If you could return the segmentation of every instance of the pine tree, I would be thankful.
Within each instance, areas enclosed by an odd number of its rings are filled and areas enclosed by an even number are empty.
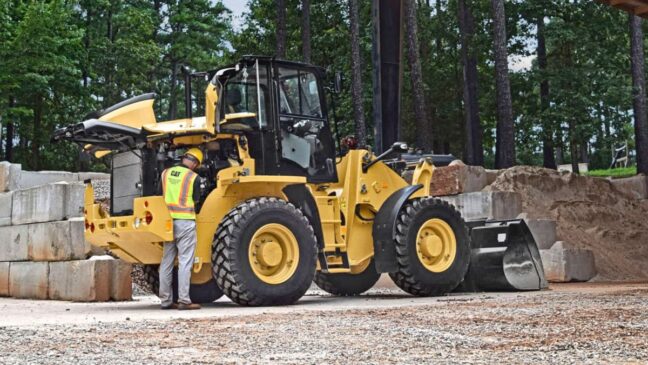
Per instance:
[[[493,49],[495,61],[495,73],[497,96],[497,113],[496,168],[507,168],[515,165],[515,134],[513,120],[512,103],[510,85],[508,71],[508,58],[506,28],[506,19],[504,5],[504,0],[491,0],[493,16],[493,28],[494,40]]]
[[[364,108],[362,95],[363,91],[362,78],[362,70],[360,50],[359,21],[359,15],[358,0],[349,0],[349,7],[351,35],[351,66],[352,88],[352,93],[353,113],[355,124],[355,134],[360,148],[367,145],[366,127],[364,116]]]

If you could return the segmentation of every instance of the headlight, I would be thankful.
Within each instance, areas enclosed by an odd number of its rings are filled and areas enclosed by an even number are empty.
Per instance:
[[[135,218],[134,223],[134,225],[133,223],[135,229],[138,229],[139,228],[141,223],[141,219],[139,218]]]

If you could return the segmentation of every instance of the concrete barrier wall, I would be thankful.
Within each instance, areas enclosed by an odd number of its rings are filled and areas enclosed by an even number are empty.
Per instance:
[[[104,260],[87,260],[92,254],[91,245],[85,241],[83,211],[85,187],[82,180],[92,179],[97,190],[105,198],[109,192],[110,182],[108,174],[94,173],[74,173],[55,171],[32,172],[22,170],[20,165],[0,162],[0,296],[10,296],[18,298],[86,301],[130,300],[132,296],[131,264],[108,257]]]

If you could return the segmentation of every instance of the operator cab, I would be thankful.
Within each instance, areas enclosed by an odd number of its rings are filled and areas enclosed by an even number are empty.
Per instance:
[[[219,132],[244,134],[248,141],[250,154],[256,161],[257,174],[274,175],[305,176],[310,183],[321,183],[338,181],[335,166],[335,148],[328,120],[324,90],[321,81],[324,73],[323,69],[302,63],[276,60],[269,57],[245,57],[238,63],[229,68],[217,71],[215,75],[216,82],[221,85],[221,92],[218,115],[224,116],[218,126]]]

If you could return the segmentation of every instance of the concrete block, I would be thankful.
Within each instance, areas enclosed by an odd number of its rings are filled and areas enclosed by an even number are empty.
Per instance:
[[[0,227],[0,261],[25,261],[29,260],[28,225],[22,225],[20,226],[10,226]]]
[[[110,299],[116,301],[127,301],[132,300],[132,279],[131,275],[132,271],[132,264],[118,259],[110,261],[112,266],[111,274],[111,278]]]
[[[65,218],[79,217],[83,216],[84,201],[85,185],[82,183],[57,183],[65,186],[65,208]]]
[[[19,189],[28,189],[34,187],[45,185],[56,182],[78,182],[78,174],[64,171],[22,171],[20,175],[19,184]]]
[[[549,250],[540,250],[541,257],[547,281],[554,282],[587,281],[593,278],[596,274],[596,270],[594,254],[591,250],[570,247],[561,241],[557,241]]]
[[[4,297],[9,296],[9,277],[10,263],[8,262],[0,262],[0,297]]]
[[[539,249],[550,249],[554,244],[557,240],[556,234],[556,230],[557,226],[556,221],[548,219],[530,219],[524,218],[525,222],[529,228],[536,242]]]
[[[109,180],[110,178],[110,174],[106,173],[92,172],[79,172],[77,175],[79,183],[80,182],[84,182],[84,181],[89,179],[93,181],[93,182],[99,180]]]
[[[18,191],[13,193],[12,214],[12,224],[17,225],[31,223],[54,221],[64,220],[66,213],[66,188],[65,184],[50,184],[42,186]]]
[[[466,193],[453,196],[439,197],[447,201],[455,206],[461,213],[463,218],[467,220],[486,219],[504,220],[505,219],[514,219],[522,212],[522,202],[520,194],[513,192],[496,191],[494,192],[478,192]]]
[[[631,177],[627,178],[615,179],[610,180],[615,189],[632,199],[648,199],[648,176],[642,175],[638,175]]]
[[[0,193],[0,226],[5,226],[11,224],[12,204],[13,198],[13,192],[7,192],[5,193]]]
[[[85,236],[85,221],[83,217],[78,217],[69,219],[70,227],[70,234],[71,244],[75,251],[73,252],[82,253],[83,258],[96,254],[93,247],[90,242],[86,241]]]
[[[490,185],[496,180],[500,173],[500,170],[496,170],[486,169],[485,171],[486,175],[486,179],[487,185]]]
[[[481,191],[487,184],[487,175],[485,169],[479,166],[469,166],[459,164],[436,168],[433,175],[431,186],[431,195],[438,196],[454,195],[464,193]]]
[[[9,295],[16,298],[39,299],[48,299],[49,278],[49,262],[14,262],[10,264],[9,277]]]
[[[49,280],[49,299],[60,300],[81,301],[85,302],[92,301],[108,301],[110,297],[111,267],[110,262],[106,261],[86,260],[79,260],[75,261],[54,262],[50,263]]]
[[[28,225],[28,239],[30,250],[30,261],[52,261],[81,260],[86,258],[90,252],[90,245],[86,243],[83,233],[84,225],[83,221],[75,220],[71,221],[61,221],[32,224]]]
[[[22,168],[20,164],[13,164],[6,161],[0,161],[0,192],[3,192],[17,190],[19,187],[19,181],[21,173]]]

